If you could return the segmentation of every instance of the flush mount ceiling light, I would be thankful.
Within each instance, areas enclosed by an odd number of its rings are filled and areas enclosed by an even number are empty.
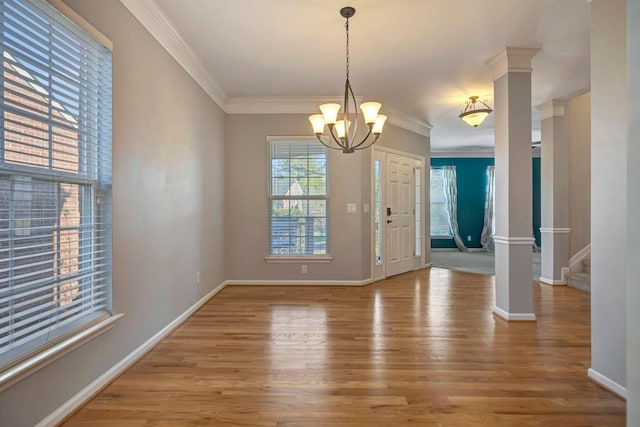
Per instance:
[[[479,96],[471,96],[467,102],[464,109],[458,117],[464,121],[471,126],[478,127],[493,110],[489,107],[487,103],[483,101],[478,101]],[[478,106],[475,104],[481,104]]]
[[[337,120],[338,114],[342,106],[336,103],[330,103],[319,105],[322,114],[316,114],[309,117],[314,132],[318,140],[327,147],[349,153],[368,148],[374,144],[380,136],[387,116],[377,114],[382,105],[377,102],[367,102],[360,105],[364,117],[364,121],[368,129],[367,134],[359,141],[357,140],[358,132],[358,113],[357,102],[349,80],[349,19],[355,15],[355,7],[343,7],[340,11],[340,15],[346,19],[345,27],[346,31],[346,79],[344,93],[344,107],[342,120]],[[325,143],[322,139],[325,125],[327,126],[331,137],[338,147]],[[350,103],[352,103],[354,113],[350,118]],[[353,131],[350,130],[353,123]]]

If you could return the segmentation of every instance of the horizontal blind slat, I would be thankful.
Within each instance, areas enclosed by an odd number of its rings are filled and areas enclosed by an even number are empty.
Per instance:
[[[44,316],[45,321],[33,325],[27,328],[17,330],[12,334],[0,339],[0,353],[8,350],[22,343],[22,342],[34,339],[33,331],[46,330],[49,334],[51,331],[51,326],[55,326],[55,328],[59,328],[76,320],[86,315],[87,313],[83,308],[83,306],[79,306],[74,311],[69,311],[62,321],[55,321],[55,320],[47,322]],[[106,298],[102,298],[92,305],[93,311],[104,309],[105,307]],[[18,340],[5,349],[1,347],[11,341],[15,341]],[[55,312],[52,313],[46,313],[51,317]]]
[[[107,286],[103,281],[101,286],[94,285],[90,287],[82,284],[78,284],[70,288],[61,289],[61,287],[54,293],[47,293],[36,297],[32,297],[27,300],[17,302],[13,302],[5,307],[0,309],[0,314],[6,314],[14,310],[37,305],[37,306],[50,305],[51,303],[52,297],[57,297],[63,294],[76,291],[73,295],[74,298],[84,298],[89,295],[92,295],[98,292],[107,292]],[[0,321],[0,325],[10,322],[9,316],[7,316],[5,321]],[[23,315],[23,310],[19,312]],[[99,285],[101,282],[95,282]]]
[[[111,298],[111,200],[111,52],[44,2],[28,0],[5,0],[0,5],[0,48],[3,52],[0,130],[3,136],[0,157],[0,367],[56,337],[80,321],[88,321],[104,310],[109,311]]]

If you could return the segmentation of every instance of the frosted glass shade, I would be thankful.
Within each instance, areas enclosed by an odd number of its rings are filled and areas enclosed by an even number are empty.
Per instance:
[[[335,123],[335,126],[336,132],[339,138],[344,138],[346,133],[344,120],[340,120]],[[347,121],[347,128],[351,125],[351,121]]]
[[[366,124],[370,124],[375,123],[379,111],[381,107],[381,104],[377,102],[367,102],[361,104],[360,107],[363,113],[365,122]]]
[[[324,121],[327,125],[331,125],[336,123],[338,113],[341,107],[341,104],[331,103],[326,103],[328,104],[323,104],[319,106],[320,109],[324,117]]]
[[[486,111],[475,111],[477,112],[468,113],[460,116],[461,119],[471,126],[476,127],[480,125],[490,113]]]
[[[385,120],[386,122],[387,116],[385,115],[378,115],[373,126],[372,132],[375,134],[381,134],[384,126]]]
[[[309,116],[309,120],[311,123],[313,128],[313,132],[316,134],[323,134],[324,130],[325,122],[322,114],[317,114]]]

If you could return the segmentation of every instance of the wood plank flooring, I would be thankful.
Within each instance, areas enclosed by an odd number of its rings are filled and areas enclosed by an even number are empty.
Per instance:
[[[625,426],[625,403],[585,378],[590,361],[589,295],[568,287],[551,287],[533,284],[537,322],[507,323],[491,314],[494,301],[493,277],[433,268],[401,275],[366,287],[306,287],[230,286],[223,290],[178,329],[65,422],[64,426],[118,427],[213,426],[300,427],[323,426],[489,426],[493,427],[550,426]]]

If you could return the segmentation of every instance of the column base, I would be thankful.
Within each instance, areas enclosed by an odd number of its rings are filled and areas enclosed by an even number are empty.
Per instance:
[[[541,265],[541,275],[540,282],[552,285],[562,285],[566,284],[565,269],[568,270],[569,264],[570,228],[546,228],[540,227],[542,248]]]
[[[494,236],[495,248],[495,289],[496,295],[494,313],[505,320],[512,321],[535,321],[533,298],[532,259],[532,252],[534,239],[530,237]]]
[[[507,321],[536,321],[536,315],[533,313],[510,313],[496,306],[493,310],[493,313],[497,316]]]

